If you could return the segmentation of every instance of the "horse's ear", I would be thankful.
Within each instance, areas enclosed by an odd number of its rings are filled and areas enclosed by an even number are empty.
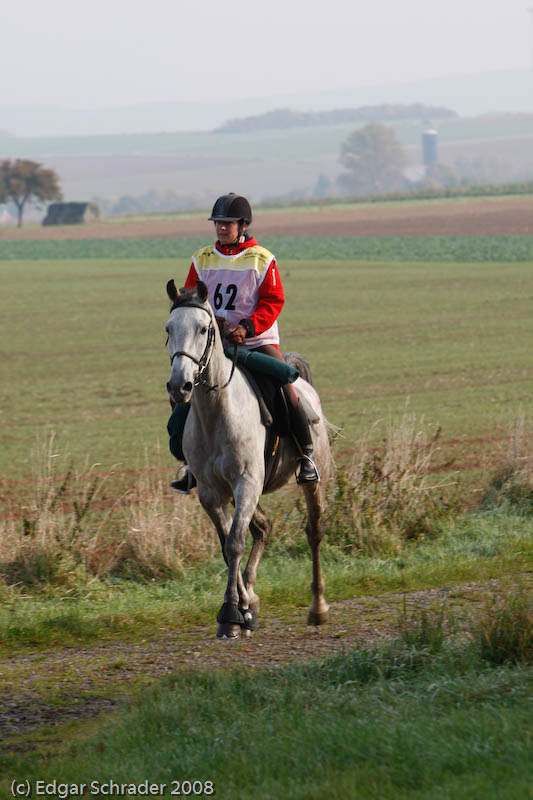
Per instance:
[[[208,289],[205,283],[201,280],[197,280],[196,287],[198,296],[201,302],[205,302],[207,298],[208,294]]]
[[[166,288],[167,294],[172,303],[176,302],[178,297],[178,293],[173,278],[167,282]]]

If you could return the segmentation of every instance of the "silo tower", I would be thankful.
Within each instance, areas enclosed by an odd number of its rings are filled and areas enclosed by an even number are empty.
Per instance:
[[[437,148],[438,132],[432,128],[428,128],[422,132],[422,140],[423,162],[425,167],[427,168],[438,161]]]

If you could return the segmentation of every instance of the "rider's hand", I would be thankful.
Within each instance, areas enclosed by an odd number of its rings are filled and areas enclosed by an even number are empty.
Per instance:
[[[226,338],[230,343],[235,344],[242,344],[246,337],[247,332],[243,325],[237,324],[237,325],[230,327],[226,333]]]

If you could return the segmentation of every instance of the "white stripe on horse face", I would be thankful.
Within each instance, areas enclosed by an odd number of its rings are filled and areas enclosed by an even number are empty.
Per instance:
[[[172,360],[170,375],[167,388],[172,399],[177,402],[189,402],[199,370],[199,366],[195,361],[200,361],[207,345],[210,320],[206,314],[207,311],[200,308],[183,306],[173,310],[165,328],[168,335],[168,347],[169,355]],[[174,355],[182,352],[182,355]]]

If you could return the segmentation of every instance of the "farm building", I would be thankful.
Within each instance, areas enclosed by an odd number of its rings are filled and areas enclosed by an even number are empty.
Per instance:
[[[48,207],[46,215],[42,223],[44,225],[55,225],[82,224],[97,221],[100,215],[99,207],[95,203],[81,202],[52,203]]]

